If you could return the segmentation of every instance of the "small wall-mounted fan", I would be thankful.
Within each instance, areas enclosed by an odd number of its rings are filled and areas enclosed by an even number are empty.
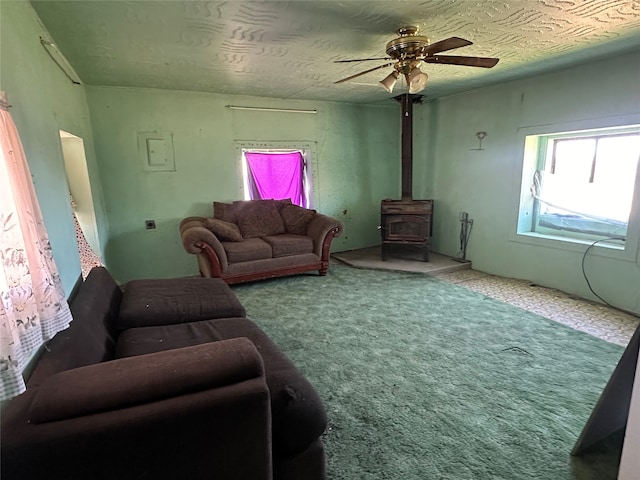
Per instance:
[[[432,44],[429,38],[419,35],[419,29],[415,26],[404,26],[397,31],[398,37],[388,42],[386,46],[387,57],[336,61],[336,63],[358,62],[376,60],[392,60],[391,62],[363,71],[333,83],[343,83],[376,70],[392,66],[394,70],[380,82],[388,92],[392,92],[398,78],[402,73],[409,88],[409,93],[418,93],[426,87],[428,75],[420,70],[421,63],[432,63],[490,68],[496,65],[500,59],[494,58],[462,56],[453,56],[437,55],[441,52],[472,45],[471,41],[456,37],[451,37]]]

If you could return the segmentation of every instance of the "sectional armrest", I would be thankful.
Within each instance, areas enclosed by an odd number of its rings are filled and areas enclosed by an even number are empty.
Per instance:
[[[200,217],[188,217],[181,222],[180,227],[181,238],[183,246],[188,253],[206,256],[207,262],[200,268],[212,268],[208,266],[212,264],[221,271],[227,270],[228,265],[228,261],[226,253],[219,239],[209,229],[204,226],[204,219]],[[201,272],[206,276],[212,276],[210,272]]]
[[[156,480],[231,478],[235,480],[272,480],[271,404],[262,360],[253,343],[244,337],[110,361],[55,374],[39,386],[12,400],[3,417],[2,430],[2,480],[40,480],[45,478],[121,480],[151,479]]]
[[[264,370],[261,357],[252,343],[246,337],[228,340],[150,354],[114,360],[62,372],[49,378],[40,386],[29,411],[29,422],[36,424],[57,421],[139,406],[166,399],[231,385],[263,376]]]
[[[317,213],[313,218],[307,228],[307,235],[313,239],[314,243],[314,253],[320,257],[323,258],[329,254],[328,249],[330,241],[328,245],[325,241],[328,234],[331,234],[330,240],[341,235],[343,228],[342,224],[338,220],[323,214]],[[325,252],[322,250],[328,250]]]

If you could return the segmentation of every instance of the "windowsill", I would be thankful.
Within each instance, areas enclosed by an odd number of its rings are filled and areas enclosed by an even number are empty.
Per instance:
[[[585,253],[585,248],[593,246],[594,240],[579,239],[556,235],[544,234],[533,232],[521,232],[511,237],[511,241],[542,247]],[[604,240],[597,243],[589,254],[598,255],[613,258],[617,260],[635,262],[635,254],[630,249],[628,244],[618,244],[608,243]]]
[[[589,246],[594,243],[595,240],[574,238],[565,236],[534,232],[522,232],[517,234],[520,235],[530,237],[557,241]],[[610,248],[616,250],[624,251],[624,245],[609,243],[605,240],[597,242],[597,246],[605,248]]]
[[[562,230],[576,233],[559,234],[556,236],[562,238],[581,239],[592,241],[605,237],[626,237],[628,227],[628,223],[618,221],[610,219],[604,221],[592,219],[579,215],[561,215],[555,214],[539,213],[539,226],[535,232],[545,235],[555,236],[558,230]],[[584,237],[586,235],[592,238]]]

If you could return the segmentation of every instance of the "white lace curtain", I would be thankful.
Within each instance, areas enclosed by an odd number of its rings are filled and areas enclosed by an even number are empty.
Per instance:
[[[58,332],[68,327],[72,317],[60,281],[25,155],[14,123],[9,113],[5,93],[0,91],[0,142],[1,146],[0,171],[0,400],[8,399],[23,392],[26,388],[22,372],[28,362],[43,344]]]

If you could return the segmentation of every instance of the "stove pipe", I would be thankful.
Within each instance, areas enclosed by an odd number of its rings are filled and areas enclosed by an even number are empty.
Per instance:
[[[401,126],[402,130],[401,139],[401,164],[402,196],[402,200],[412,200],[412,174],[413,154],[412,149],[413,127],[413,104],[422,102],[423,95],[405,93],[393,98],[401,103]]]

